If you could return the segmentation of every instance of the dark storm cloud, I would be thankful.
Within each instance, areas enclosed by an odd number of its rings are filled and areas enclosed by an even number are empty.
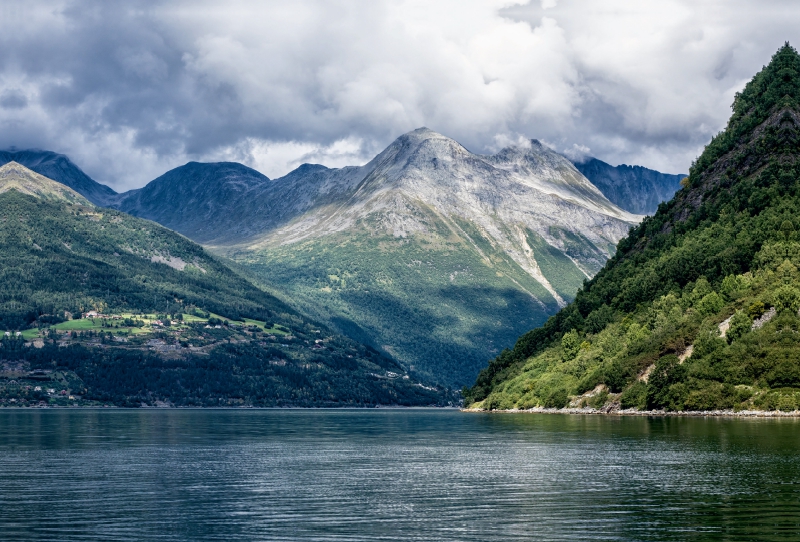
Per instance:
[[[461,141],[472,150],[486,153],[525,137],[538,137],[560,150],[583,150],[614,163],[637,163],[672,172],[685,171],[712,134],[723,128],[733,96],[786,39],[799,44],[800,9],[787,2],[662,1],[538,2],[441,0],[437,2],[391,0],[353,1],[107,2],[3,1],[0,12],[8,30],[0,36],[0,110],[0,147],[40,147],[67,153],[91,175],[120,189],[137,186],[190,159],[231,159],[243,161],[274,177],[308,159],[334,166],[363,162],[401,133],[425,125]]]

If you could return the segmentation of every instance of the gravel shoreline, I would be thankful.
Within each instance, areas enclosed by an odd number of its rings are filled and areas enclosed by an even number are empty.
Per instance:
[[[766,411],[744,410],[740,411],[726,410],[698,411],[674,411],[652,410],[643,411],[634,409],[596,409],[588,407],[584,408],[567,408],[561,409],[536,407],[523,410],[519,409],[499,410],[471,409],[467,408],[461,409],[462,412],[473,413],[504,413],[539,414],[569,414],[592,415],[621,416],[636,416],[687,417],[725,417],[748,418],[800,418],[800,410],[787,412],[781,411]]]

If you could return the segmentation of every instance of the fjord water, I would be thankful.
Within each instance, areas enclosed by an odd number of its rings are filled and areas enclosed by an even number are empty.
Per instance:
[[[636,540],[797,539],[800,534],[800,423],[793,419],[659,418],[510,414],[474,414],[434,410],[69,410],[0,410],[0,538],[7,540],[505,540]]]

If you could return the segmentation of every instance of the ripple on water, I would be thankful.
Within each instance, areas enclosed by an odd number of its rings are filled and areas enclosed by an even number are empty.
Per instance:
[[[800,538],[800,436],[796,420],[617,418],[590,416],[466,414],[449,410],[73,411],[7,411],[0,411],[0,538],[12,540],[484,540],[787,540]]]

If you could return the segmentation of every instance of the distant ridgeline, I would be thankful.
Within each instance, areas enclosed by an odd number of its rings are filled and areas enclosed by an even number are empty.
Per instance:
[[[631,166],[623,164],[615,167],[596,158],[584,157],[584,158],[572,160],[576,168],[594,184],[611,202],[632,213],[646,215],[654,215],[660,203],[670,200],[681,187],[680,182],[687,175],[677,175],[667,174],[639,166]]]
[[[113,210],[96,207],[81,195],[12,161],[0,168],[0,329],[7,330],[0,344],[0,404],[65,401],[85,403],[205,405],[293,405],[316,406],[395,404],[416,405],[439,404],[445,395],[442,390],[423,385],[396,362],[304,318],[276,298],[259,289],[196,244],[160,225]]]
[[[800,233],[800,55],[786,43],[735,99],[732,116],[725,130],[713,138],[692,167],[682,189],[620,242],[616,255],[578,293],[574,301],[540,327],[521,336],[513,349],[504,351],[483,370],[472,388],[465,390],[466,405],[487,409],[582,406],[671,410],[760,409],[796,410],[800,405]]]

